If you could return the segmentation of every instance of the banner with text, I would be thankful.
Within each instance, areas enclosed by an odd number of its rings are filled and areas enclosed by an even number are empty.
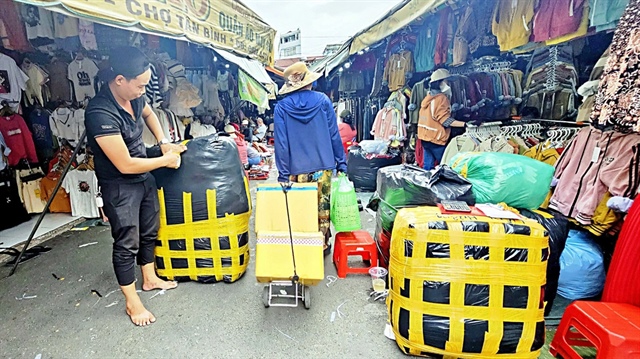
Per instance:
[[[274,39],[276,31],[267,24],[255,13],[238,0],[74,0],[17,0],[28,4],[46,7],[52,10],[60,6],[65,10],[80,17],[129,27],[140,26],[145,30],[172,36],[183,36],[194,42],[234,51],[243,54],[253,56],[263,64],[272,65],[274,61]]]

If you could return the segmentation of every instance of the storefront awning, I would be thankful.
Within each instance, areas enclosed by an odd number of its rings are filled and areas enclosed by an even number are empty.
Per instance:
[[[256,59],[265,65],[274,65],[274,40],[276,32],[255,13],[238,0],[82,0],[15,0],[24,3],[45,7],[49,10],[109,25],[158,34],[174,38],[187,40],[207,46],[234,52]]]
[[[403,0],[380,19],[370,26],[356,34],[350,41],[350,45],[349,54],[354,54],[382,40],[401,29],[409,25],[415,20],[427,12],[432,11],[438,8],[442,5],[455,3],[455,0]]]
[[[310,66],[310,70],[316,72],[322,73],[326,76],[335,68],[339,66],[349,58],[349,44],[347,41],[334,55],[326,57],[322,60]]]
[[[240,68],[246,73],[257,81],[262,84],[272,83],[273,81],[267,73],[264,66],[259,61],[241,57],[226,51],[217,49],[214,51],[227,61],[236,64]]]

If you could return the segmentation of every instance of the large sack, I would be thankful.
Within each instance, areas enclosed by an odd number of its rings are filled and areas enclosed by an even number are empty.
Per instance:
[[[402,157],[400,153],[395,151],[385,154],[368,153],[358,145],[349,148],[347,167],[347,173],[348,177],[354,184],[356,190],[365,191],[374,191],[376,188],[376,181],[378,169],[402,163]]]
[[[187,151],[183,153],[181,167],[176,170],[164,168],[153,171],[159,189],[160,219],[159,242],[155,250],[157,271],[160,276],[177,280],[194,280],[202,282],[235,281],[245,273],[249,260],[248,232],[251,207],[247,179],[234,141],[230,138],[213,135],[196,139],[186,142]]]
[[[547,196],[554,173],[554,167],[539,161],[519,155],[500,153],[487,153],[469,152],[457,154],[451,161],[450,166],[473,184],[473,191],[477,203],[505,203],[509,206],[517,208],[538,209]]]
[[[586,299],[598,296],[602,291],[604,287],[605,277],[604,258],[600,247],[590,238],[590,234],[586,232],[577,230],[570,230],[565,248],[560,258],[560,273],[558,287],[558,294],[567,299],[574,300]]]
[[[381,266],[387,267],[389,257],[388,242],[383,239],[390,238],[397,211],[402,208],[427,205],[434,206],[444,200],[464,201],[470,205],[476,204],[473,196],[471,183],[447,166],[441,166],[433,170],[429,171],[410,165],[398,165],[386,167],[378,171],[377,188],[367,207],[377,212],[376,221],[376,232],[375,237],[378,242]]]

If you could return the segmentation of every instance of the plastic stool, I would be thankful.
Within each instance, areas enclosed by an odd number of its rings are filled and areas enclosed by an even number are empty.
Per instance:
[[[368,274],[369,269],[377,266],[378,258],[377,247],[374,241],[368,232],[364,231],[357,231],[353,232],[343,232],[336,234],[335,241],[335,247],[333,256],[333,260],[337,270],[337,274],[339,278],[346,278],[347,274]],[[365,268],[353,268],[348,266],[348,256],[353,255],[361,256],[364,261],[370,261],[370,265]]]
[[[564,359],[578,359],[582,357],[570,346],[593,347],[597,349],[597,359],[621,358],[626,359],[640,358],[640,308],[629,304],[597,302],[576,301],[566,309],[556,333],[550,346],[550,353],[555,356],[561,355]]]

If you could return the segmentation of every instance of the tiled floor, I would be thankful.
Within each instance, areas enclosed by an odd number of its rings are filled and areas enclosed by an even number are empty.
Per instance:
[[[34,215],[31,220],[15,227],[0,231],[0,247],[12,247],[27,240],[29,235],[38,219],[38,215]],[[69,224],[77,220],[80,217],[74,217],[69,214],[51,213],[45,216],[34,238],[40,237],[61,227]]]

